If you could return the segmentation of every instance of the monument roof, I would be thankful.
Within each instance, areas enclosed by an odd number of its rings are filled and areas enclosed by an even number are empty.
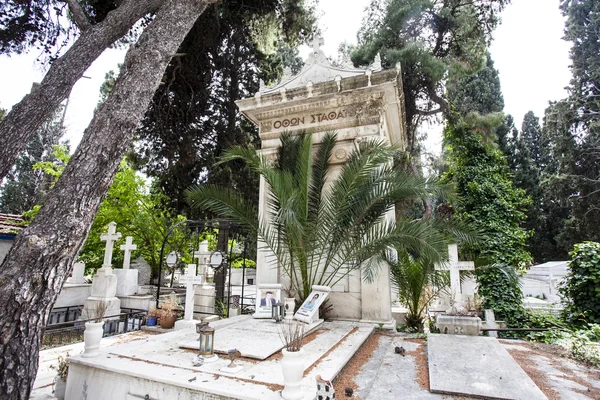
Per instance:
[[[270,87],[264,86],[264,82],[261,81],[261,87],[259,91],[262,94],[268,94],[278,92],[284,88],[287,90],[303,87],[310,83],[315,84],[324,82],[335,81],[356,76],[368,74],[372,72],[378,72],[382,70],[381,61],[379,54],[370,66],[365,69],[354,68],[348,60],[345,66],[333,66],[324,53],[320,48],[324,43],[323,39],[319,36],[316,36],[311,44],[312,50],[308,57],[302,70],[296,75],[291,75],[291,69],[286,68],[283,76],[280,82]]]

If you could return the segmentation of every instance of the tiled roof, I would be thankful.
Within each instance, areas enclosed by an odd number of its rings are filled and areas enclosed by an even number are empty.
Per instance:
[[[4,234],[15,235],[19,233],[20,231],[24,229],[23,220],[22,216],[18,215],[10,214],[0,214],[0,234]]]

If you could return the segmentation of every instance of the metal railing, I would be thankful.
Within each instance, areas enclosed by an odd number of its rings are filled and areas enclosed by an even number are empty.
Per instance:
[[[49,315],[47,322],[47,326],[74,321],[78,319],[81,315],[83,309],[83,305],[75,305],[77,306],[61,307],[53,308]]]
[[[74,310],[79,307],[79,316],[83,306],[74,306],[72,307],[65,307],[51,311],[48,321],[61,321],[61,318],[67,318],[67,321],[63,321],[58,323],[47,324],[44,332],[42,344],[42,349],[47,349],[79,342],[83,341],[83,334],[85,330],[85,323],[94,320],[68,320],[77,314]],[[106,337],[133,331],[140,330],[146,314],[146,310],[123,308],[121,313],[104,317],[105,322],[103,327],[104,331],[103,337]]]

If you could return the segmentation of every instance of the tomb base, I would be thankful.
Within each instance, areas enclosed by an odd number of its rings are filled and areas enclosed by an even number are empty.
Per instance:
[[[64,307],[79,306],[85,303],[85,301],[90,295],[91,284],[77,284],[65,283],[54,305],[54,308]]]
[[[115,297],[116,293],[117,281],[117,276],[112,273],[112,269],[109,267],[101,267],[97,272],[92,281],[91,294],[92,297],[98,297],[111,298]]]
[[[195,328],[195,326],[201,321],[197,320],[179,320],[175,322],[174,329],[177,330],[181,330],[191,328]]]
[[[150,310],[150,306],[156,302],[154,296],[146,294],[135,294],[137,295],[125,296],[117,296],[120,300],[122,309],[128,308],[133,309],[138,309],[148,311]]]
[[[392,319],[387,321],[371,320],[360,320],[361,323],[377,325],[376,326],[382,329],[396,331],[397,324],[395,319]]]
[[[138,282],[138,277],[139,271],[132,269],[114,269],[113,274],[117,277],[116,294],[118,296],[128,296],[133,295],[137,293],[139,289]]]
[[[481,329],[481,320],[479,317],[446,315],[438,314],[436,318],[436,324],[441,334],[467,335],[472,336],[479,336]]]
[[[121,308],[121,303],[119,299],[115,297],[110,298],[96,297],[89,297],[85,302],[80,319],[84,320],[96,318],[95,311],[99,304],[103,302],[107,302],[107,307],[104,316],[106,317],[119,316]]]

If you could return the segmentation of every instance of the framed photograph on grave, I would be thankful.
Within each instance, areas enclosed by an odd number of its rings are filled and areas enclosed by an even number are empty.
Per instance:
[[[318,312],[319,308],[324,301],[328,295],[330,291],[329,287],[314,285],[312,291],[298,310],[295,314],[294,318],[302,322],[311,323],[318,318]]]
[[[281,284],[264,284],[258,286],[256,294],[255,307],[255,311],[254,318],[271,318],[272,314],[272,306],[281,301]]]

